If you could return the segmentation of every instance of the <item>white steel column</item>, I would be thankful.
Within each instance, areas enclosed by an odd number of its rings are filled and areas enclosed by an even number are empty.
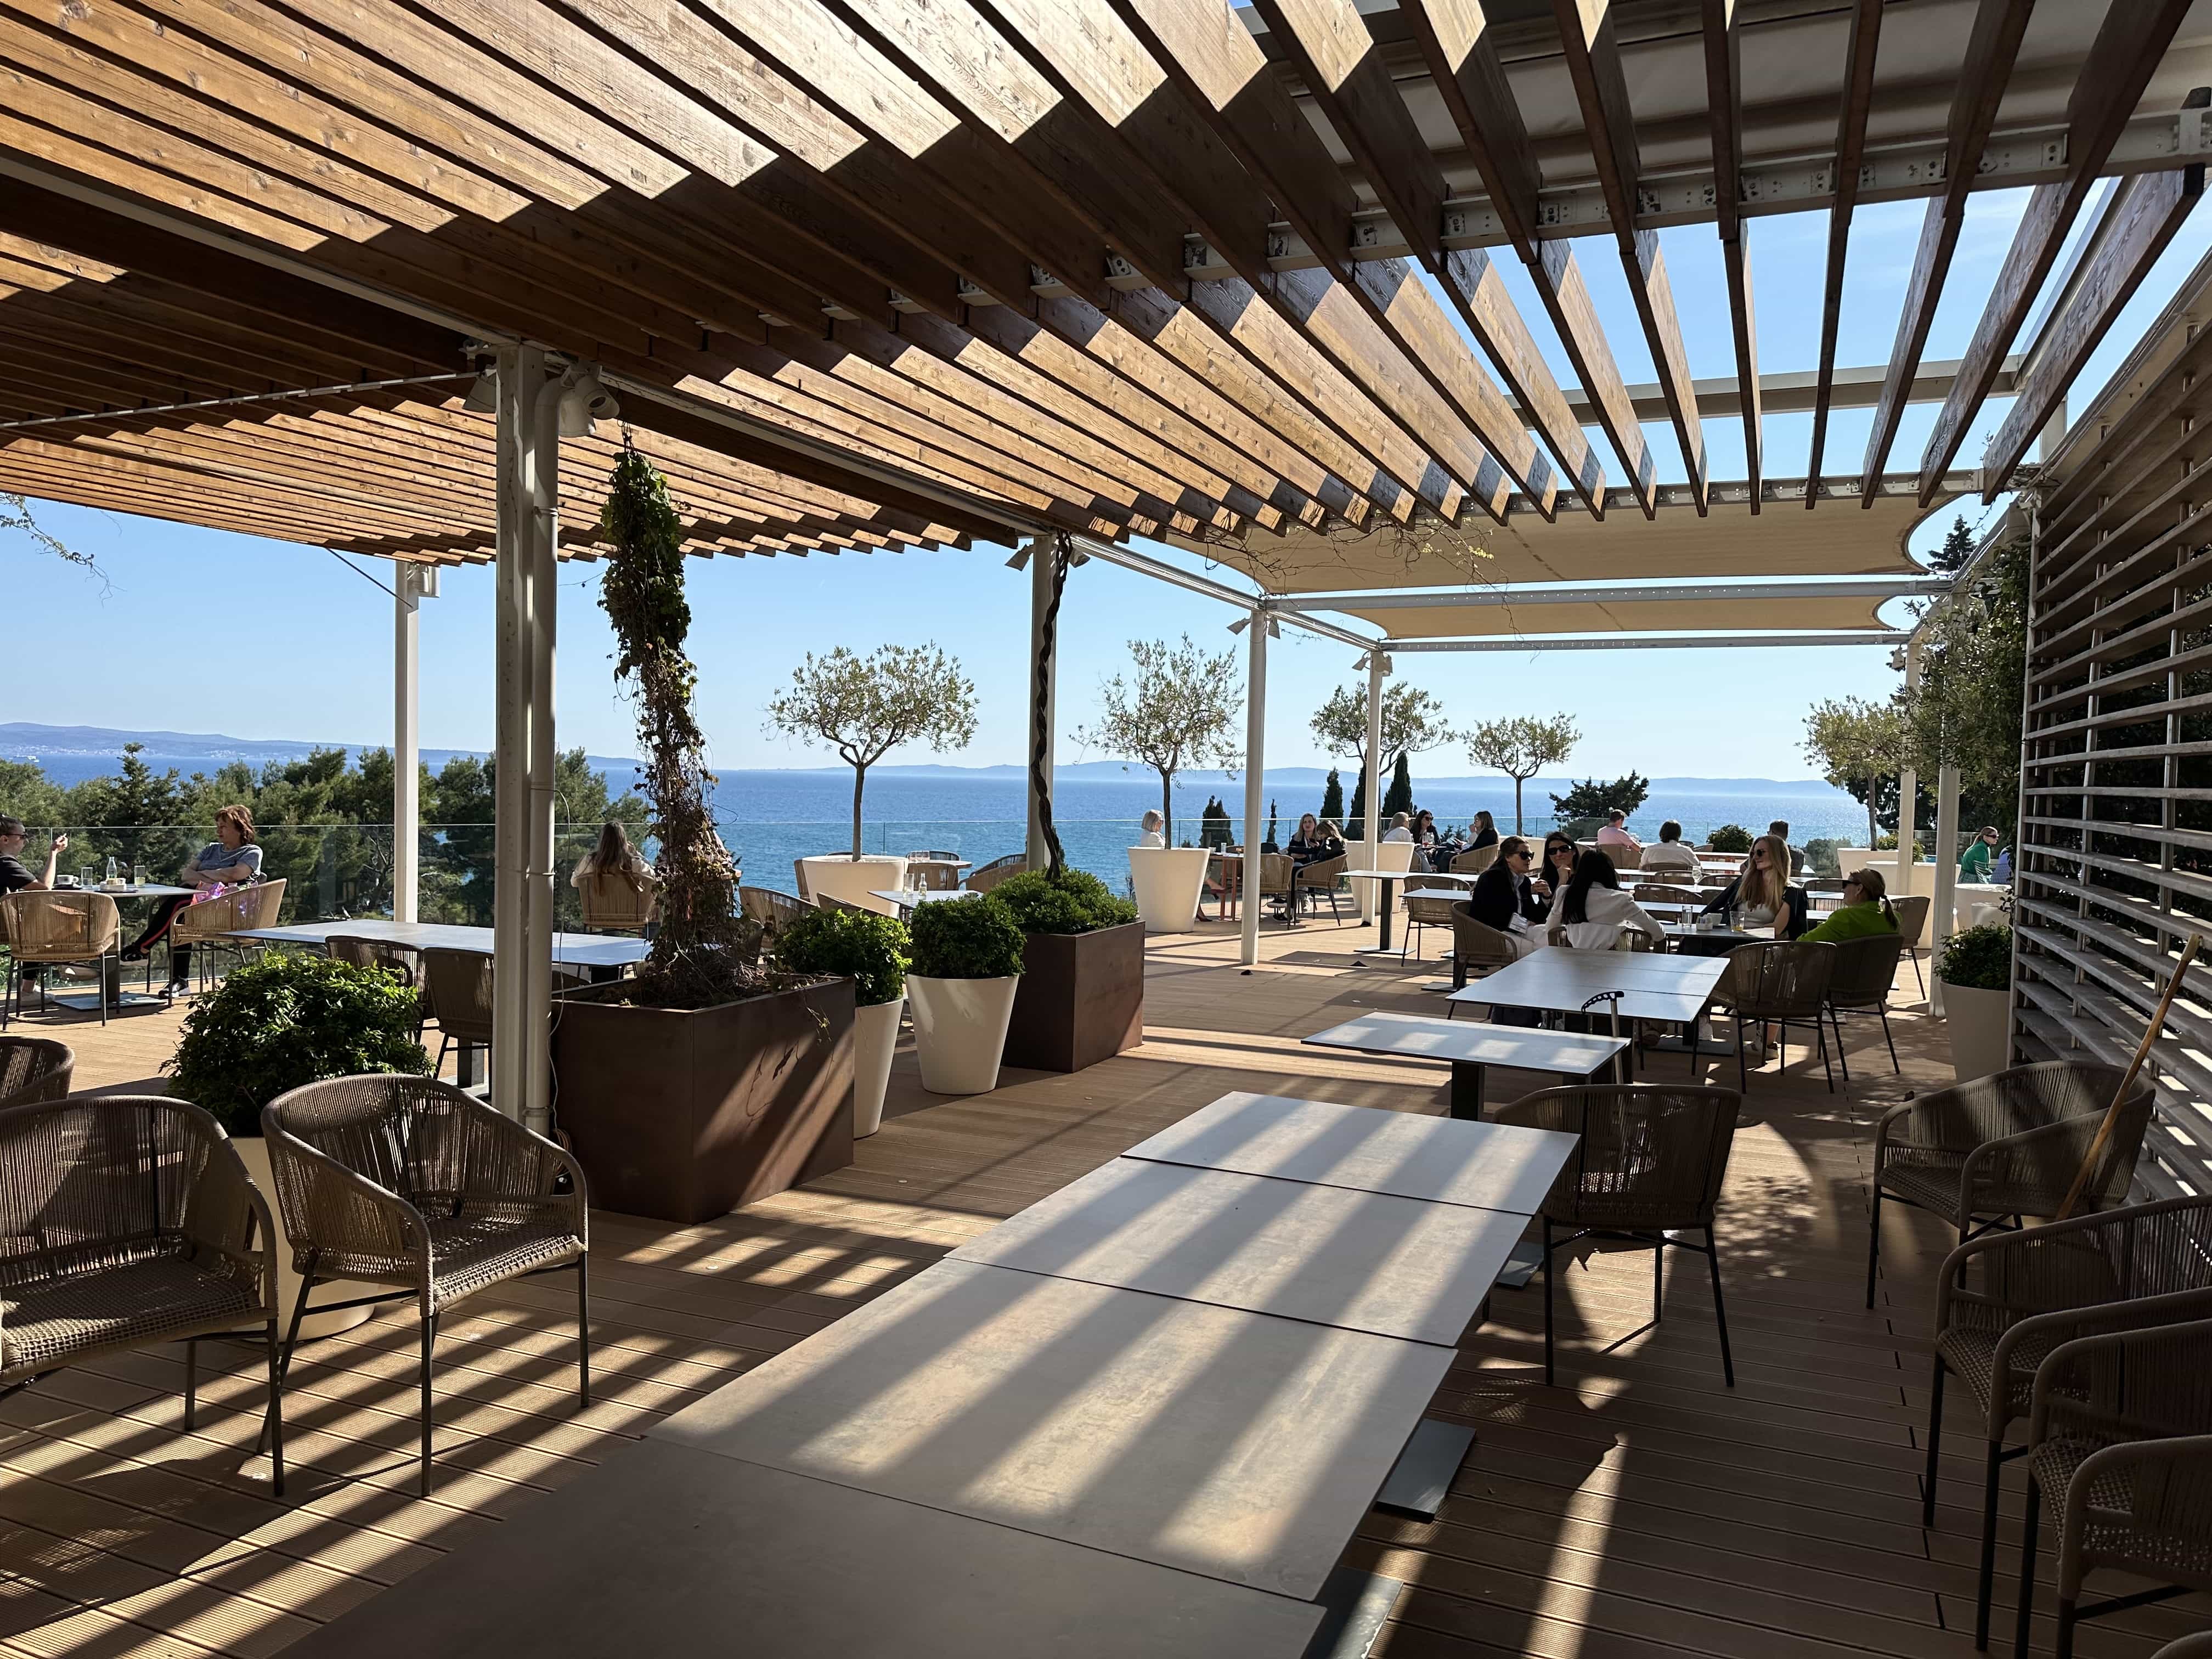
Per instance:
[[[1917,858],[1917,836],[1915,817],[1918,780],[1916,769],[1908,762],[1901,769],[1899,779],[1899,804],[1898,840],[1899,896],[1911,892],[1911,867]],[[1920,670],[1920,646],[1917,636],[1905,645],[1905,686],[1908,696],[1917,690]]]
[[[1241,915],[1241,962],[1248,966],[1258,962],[1263,860],[1262,837],[1265,697],[1267,636],[1270,621],[1265,609],[1255,609],[1250,618],[1247,732],[1244,762],[1247,775],[1243,820],[1244,866]]]
[[[1380,751],[1382,742],[1383,683],[1390,667],[1389,659],[1378,650],[1369,653],[1366,664],[1368,671],[1367,732],[1363,784],[1363,814],[1364,847],[1366,867],[1378,867],[1376,849],[1380,833],[1379,802],[1381,789]],[[1377,882],[1365,881],[1355,884],[1360,889],[1359,917],[1362,927],[1375,921],[1381,885]]]
[[[554,716],[554,667],[557,627],[559,471],[562,377],[535,383],[536,409],[532,423],[530,477],[531,535],[528,553],[529,764],[526,845],[526,914],[525,945],[521,1115],[526,1127],[543,1134],[550,1129],[551,1092],[550,1044],[551,1006],[556,750]]]
[[[420,810],[419,787],[419,601],[437,596],[437,569],[434,566],[394,562],[394,631],[393,843],[392,894],[394,921],[410,924],[418,920]]]
[[[1935,969],[1945,942],[1954,931],[1960,778],[1957,767],[1947,764],[1939,768],[1933,899],[1930,915],[1929,971],[1930,1012],[1940,1015],[1945,1011],[1942,981]]]
[[[519,1121],[523,1117],[532,1042],[528,999],[529,844],[532,681],[534,661],[531,601],[536,520],[533,501],[538,392],[544,380],[544,354],[532,347],[501,348],[496,359],[496,476],[494,988],[491,1101],[497,1109]]]
[[[1037,739],[1035,723],[1040,704],[1043,711],[1044,749],[1042,762],[1042,782],[1048,792],[1053,785],[1056,738],[1057,650],[1049,662],[1042,662],[1045,621],[1051,605],[1055,559],[1054,538],[1038,537],[1029,544],[1028,573],[1030,578],[1030,700],[1022,745],[1027,814],[1026,855],[1030,870],[1041,871],[1048,866],[1049,854],[1043,834],[1036,778],[1030,771]]]

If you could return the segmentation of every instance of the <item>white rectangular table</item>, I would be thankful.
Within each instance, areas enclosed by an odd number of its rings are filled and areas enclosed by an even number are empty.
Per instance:
[[[1592,1012],[1602,1014],[1616,1011],[1621,1018],[1687,1022],[1698,1018],[1729,966],[1724,957],[1686,957],[1654,952],[1586,951],[1547,947],[1450,994],[1450,1002],[1522,1007],[1559,1012],[1582,1012],[1595,996],[1619,991],[1617,1004],[1600,1003]]]
[[[271,928],[241,930],[229,936],[274,943],[320,945],[334,934],[368,938],[420,949],[438,948],[493,954],[494,929],[441,923],[399,923],[379,920],[340,920],[292,924]],[[644,960],[651,946],[636,936],[558,933],[552,937],[552,959],[558,963],[598,969],[604,973]]]
[[[1480,1119],[1488,1066],[1553,1073],[1568,1081],[1596,1081],[1606,1071],[1616,1071],[1630,1044],[1624,1039],[1402,1014],[1377,1011],[1303,1038],[1307,1045],[1412,1059],[1449,1062],[1451,1069],[1448,1115],[1455,1119]]]
[[[1378,951],[1387,951],[1391,945],[1396,884],[1412,878],[1470,888],[1479,878],[1479,873],[1461,873],[1361,869],[1342,872],[1344,878],[1376,880],[1380,883],[1378,911],[1379,925]]]

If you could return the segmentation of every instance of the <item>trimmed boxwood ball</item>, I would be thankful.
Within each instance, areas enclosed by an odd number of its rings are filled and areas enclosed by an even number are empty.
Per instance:
[[[1709,848],[1717,853],[1749,854],[1753,839],[1750,831],[1742,826],[1728,823],[1712,830],[1707,842]]]
[[[1096,875],[1065,867],[1057,875],[1036,871],[1008,878],[994,888],[992,895],[1006,907],[1024,933],[1075,934],[1133,922],[1139,917],[1136,905],[1114,894]]]
[[[907,927],[894,918],[862,911],[811,909],[793,919],[776,937],[774,947],[777,961],[786,969],[802,974],[843,976],[855,980],[857,1004],[865,1006],[895,1001],[903,994],[912,944]]]
[[[1947,985],[1970,989],[2007,990],[2012,983],[2012,929],[2003,925],[1986,924],[1965,929],[1953,935],[1944,945],[1937,967],[1937,977]]]
[[[171,1092],[210,1111],[233,1136],[258,1136],[261,1108],[288,1091],[313,1082],[364,1073],[430,1074],[433,1062],[416,1036],[421,1018],[416,994],[386,970],[303,954],[272,952],[234,969],[185,1016],[177,1054],[167,1065],[172,1074]]]
[[[1010,908],[993,892],[968,899],[923,903],[918,907],[908,927],[914,942],[909,972],[924,977],[943,979],[988,979],[1018,975],[1023,971],[1026,935]]]

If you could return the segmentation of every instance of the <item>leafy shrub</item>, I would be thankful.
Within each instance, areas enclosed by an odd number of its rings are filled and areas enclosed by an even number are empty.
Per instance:
[[[891,917],[865,912],[809,909],[791,921],[775,939],[775,954],[781,967],[795,972],[851,977],[856,981],[857,1002],[863,1006],[890,1002],[902,996],[912,943],[906,925]]]
[[[1114,895],[1101,879],[1085,872],[1066,867],[1055,877],[1042,872],[1028,872],[1006,878],[994,890],[994,895],[1012,911],[1018,926],[1026,933],[1075,934],[1135,921],[1139,914],[1135,905]]]
[[[1818,876],[1832,877],[1843,874],[1839,854],[1844,843],[1839,840],[1822,837],[1808,840],[1803,848],[1809,872]]]
[[[996,890],[970,899],[924,903],[917,908],[910,926],[913,945],[910,972],[929,978],[971,979],[1006,977],[1022,972],[1025,933]]]
[[[272,952],[233,970],[212,994],[198,1003],[185,1018],[178,1051],[171,1062],[173,1093],[210,1110],[232,1135],[258,1136],[261,1108],[289,1090],[316,1081],[367,1073],[430,1074],[433,1063],[416,1036],[421,1018],[416,994],[386,970],[304,954]]]
[[[1707,846],[1714,852],[1748,854],[1753,842],[1751,832],[1741,825],[1728,823],[1713,830],[1708,838]]]
[[[1945,984],[1965,988],[2005,990],[2011,987],[2012,929],[2000,924],[1987,924],[1962,930],[1946,941],[1937,967],[1937,975]]]

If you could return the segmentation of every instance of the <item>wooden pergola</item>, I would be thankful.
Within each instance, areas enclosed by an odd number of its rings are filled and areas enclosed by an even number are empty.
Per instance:
[[[1108,547],[1169,537],[1266,575],[1300,538],[1364,539],[1413,586],[1466,587],[1437,531],[1540,543],[1571,525],[1827,509],[1830,520],[2009,486],[2084,363],[2199,195],[2212,139],[2212,0],[444,0],[418,8],[347,0],[8,0],[0,15],[0,487],[428,563],[497,556],[501,607],[502,943],[536,962],[549,909],[553,561],[587,552],[608,448],[580,416],[612,401],[674,484],[696,553],[892,550],[1072,533]],[[1793,211],[1827,217],[1815,372],[1762,375],[1753,293],[1757,220]],[[1869,368],[1836,362],[1855,208],[1923,200],[1924,227],[1889,359]],[[1972,192],[2035,188],[1963,357],[1923,362]],[[1694,382],[1658,230],[1708,223],[1723,255],[1735,374]],[[1583,259],[1619,259],[1657,381],[1629,386],[1590,298]],[[1813,415],[1809,453],[1770,457],[1761,415],[1785,405]],[[1964,436],[1993,394],[2014,404],[1977,473],[1960,471]],[[1747,477],[1713,477],[1706,420],[1741,424]],[[1847,404],[1874,411],[1863,455],[1830,457],[1829,416]],[[1893,454],[1906,406],[1941,403],[1923,454]],[[1499,270],[1522,263],[1543,315],[1523,314]],[[500,981],[520,1054],[530,1015],[512,973]],[[1813,578],[1866,567],[1817,551],[1789,568]],[[545,1084],[538,1072],[501,1103],[535,1111]],[[1664,465],[1639,422],[1664,415],[1673,435]],[[1549,369],[1538,331],[1557,339],[1578,385]],[[1255,708],[1268,629],[1253,629]],[[1695,573],[1655,558],[1644,580]]]

